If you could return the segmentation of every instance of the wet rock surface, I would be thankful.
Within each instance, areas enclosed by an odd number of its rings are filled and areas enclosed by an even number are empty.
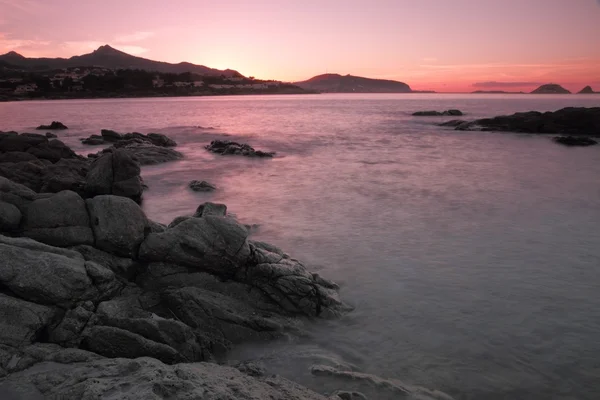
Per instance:
[[[413,113],[412,115],[415,116],[462,116],[463,114],[460,110],[454,109],[449,109],[451,110],[441,111],[418,111]]]
[[[210,152],[223,155],[240,155],[250,157],[272,158],[275,154],[275,152],[268,152],[257,150],[247,144],[243,144],[236,142],[225,140],[214,140],[208,145],[204,147]]]
[[[576,146],[583,147],[590,146],[598,144],[598,142],[588,137],[564,136],[560,136],[558,137],[554,137],[553,140],[555,142],[563,145],[573,147],[571,146]]]
[[[38,130],[64,130],[69,128],[61,122],[59,121],[53,121],[48,125],[41,125],[36,128]]]
[[[194,191],[199,192],[207,192],[216,190],[216,186],[213,185],[208,182],[204,181],[192,180],[188,185],[188,187]]]

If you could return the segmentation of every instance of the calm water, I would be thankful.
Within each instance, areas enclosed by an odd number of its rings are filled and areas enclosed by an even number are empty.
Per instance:
[[[352,364],[362,371],[445,392],[459,399],[600,399],[600,147],[565,148],[542,136],[451,131],[434,125],[449,118],[417,118],[409,115],[415,110],[459,108],[472,118],[531,110],[547,111],[567,106],[600,106],[600,96],[543,96],[417,95],[342,95],[62,101],[0,104],[0,130],[30,131],[36,125],[58,119],[72,128],[58,136],[81,151],[90,152],[76,140],[107,127],[118,131],[163,132],[175,138],[186,157],[181,161],[142,169],[147,186],[144,207],[151,219],[166,223],[178,215],[191,213],[203,201],[225,202],[242,222],[260,225],[254,237],[276,244],[342,285],[342,296],[357,309],[341,321],[319,322],[311,328],[312,338],[298,342],[241,348],[233,357],[259,359],[270,369],[323,391],[331,387],[308,373],[309,364],[326,358]],[[211,139],[226,137],[247,142],[257,148],[279,152],[272,161],[214,156],[202,149]],[[212,194],[193,193],[185,187],[191,179],[208,180],[220,188]]]

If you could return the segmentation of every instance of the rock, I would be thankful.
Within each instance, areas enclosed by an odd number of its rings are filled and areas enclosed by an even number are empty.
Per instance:
[[[213,185],[205,181],[192,180],[188,185],[191,190],[198,192],[203,192],[212,191],[216,190],[216,186]]]
[[[577,93],[580,94],[592,94],[597,93],[590,87],[592,86],[587,86],[582,89],[582,90]]]
[[[227,205],[219,203],[206,202],[199,205],[195,212],[194,217],[198,218],[210,215],[217,216],[226,216],[227,212]]]
[[[207,216],[202,218],[190,218],[161,233],[150,233],[142,244],[139,251],[139,259],[149,261],[160,261],[184,265],[196,268],[200,271],[207,271],[222,276],[232,276],[240,265],[245,265],[250,253],[246,238],[248,234],[245,228],[231,219],[214,216]]]
[[[9,232],[18,230],[22,215],[18,208],[12,204],[0,200],[0,232]]]
[[[30,147],[27,152],[34,155],[39,159],[46,159],[54,163],[55,163],[64,158],[78,158],[79,156],[61,141],[57,139],[53,139],[45,143],[41,143],[34,147]]]
[[[35,200],[26,207],[23,217],[23,235],[47,244],[60,247],[66,247],[81,244],[94,244],[94,239],[85,202],[80,196],[71,191],[64,191],[47,198]]]
[[[57,135],[53,133],[49,132],[46,132],[45,136],[50,139],[51,138],[57,138]]]
[[[565,136],[553,137],[553,140],[557,143],[562,144],[566,146],[590,146],[598,144],[597,141],[587,137]]]
[[[67,159],[63,158],[54,164],[49,165],[45,168],[39,192],[47,192],[54,193],[66,190],[70,190],[82,195],[84,194],[85,179],[89,166],[87,160],[79,159]]]
[[[85,337],[82,344],[84,348],[88,350],[104,356],[113,358],[120,357],[128,358],[149,357],[155,358],[168,364],[172,364],[185,361],[177,351],[170,346],[147,339],[142,336],[123,329],[105,326],[93,326]]]
[[[122,135],[114,131],[105,129],[101,129],[101,137],[107,142],[115,142],[123,139]]]
[[[128,198],[108,195],[102,195],[87,200],[87,205],[95,240],[95,247],[108,252],[119,256],[131,258],[137,256],[137,250],[144,237],[148,224],[145,214],[135,202]]]
[[[581,108],[567,107],[554,112],[547,112],[543,113],[534,111],[529,112],[517,113],[511,115],[475,120],[456,127],[457,130],[474,130],[527,133],[548,134],[585,135],[597,135],[600,130],[600,107],[590,108]]]
[[[535,94],[570,94],[571,92],[557,84],[546,84],[539,87],[530,93]]]
[[[153,165],[166,162],[178,160],[184,157],[182,153],[169,148],[160,147],[146,143],[132,143],[130,144],[121,146],[120,143],[118,148],[125,151],[135,160],[141,165]]]
[[[167,226],[165,225],[154,221],[148,220],[148,224],[150,229],[150,233],[160,233],[164,232],[167,228]]]
[[[458,120],[458,119],[456,120],[452,120],[439,124],[438,126],[457,127],[462,125],[463,124],[468,124],[468,122],[463,120]]]
[[[50,331],[48,339],[49,342],[58,344],[65,347],[78,347],[83,339],[81,334],[94,314],[93,312],[94,308],[94,304],[90,302],[87,306],[83,304],[79,305],[74,308],[67,311],[62,320],[55,328]]]
[[[84,257],[79,253],[75,251],[52,246],[44,244],[29,238],[17,238],[0,235],[0,244],[3,244],[16,247],[27,250],[31,250],[39,252],[56,254],[70,259],[84,261]]]
[[[58,121],[52,121],[50,125],[41,125],[36,128],[38,130],[64,130],[69,128],[62,123]]]
[[[0,175],[0,201],[12,204],[18,208],[23,212],[28,204],[36,198],[37,194],[29,188],[21,184],[12,181]]]
[[[86,261],[92,261],[108,268],[114,272],[117,275],[129,280],[134,278],[140,266],[133,259],[120,257],[114,255],[95,248],[91,246],[82,245],[71,248],[71,249],[81,254]]]
[[[337,391],[332,394],[333,397],[337,396],[339,399],[344,400],[368,400],[368,398],[363,394],[359,392],[353,391]]]
[[[178,146],[176,142],[165,135],[156,133],[150,133],[146,136],[154,145],[162,147],[173,147]]]
[[[13,163],[33,161],[38,159],[36,156],[30,153],[18,151],[8,151],[10,152],[0,153],[0,163],[8,162]]]
[[[88,138],[86,138],[80,139],[82,143],[82,144],[91,145],[101,145],[106,143],[103,137],[98,135],[92,135]]]
[[[115,398],[136,400],[161,399],[200,399],[257,400],[267,399],[278,400],[326,400],[325,397],[278,376],[253,377],[233,368],[210,363],[180,364],[169,366],[153,358],[125,359],[110,359],[104,358],[69,364],[57,362],[42,362],[31,368],[10,375],[0,382],[0,397],[11,399],[36,399],[32,393],[42,398],[57,399],[94,399]],[[90,353],[79,351],[79,357],[93,357]],[[59,354],[52,354],[47,356],[59,360]],[[61,352],[73,352],[75,349],[65,349]]]
[[[140,174],[140,167],[130,156],[126,151],[119,149],[113,149],[93,161],[86,179],[85,187],[85,191],[88,196],[92,196],[106,194],[111,194],[130,198],[137,202],[141,201],[143,189]]]
[[[213,153],[224,155],[240,155],[252,157],[262,157],[271,158],[276,154],[273,152],[268,152],[258,151],[253,148],[247,144],[241,144],[236,142],[225,140],[215,140],[205,147],[207,150]]]
[[[421,111],[415,112],[411,115],[416,116],[461,116],[464,114],[459,110],[455,109],[452,109],[441,112],[437,111]]]
[[[167,229],[177,226],[180,223],[191,218],[194,218],[191,216],[177,216],[167,227]]]
[[[44,333],[44,329],[48,327],[55,315],[55,310],[52,308],[29,302],[0,293],[0,344],[18,347],[33,343],[38,340]]]
[[[0,152],[26,152],[29,148],[44,144],[48,142],[48,138],[43,135],[37,134],[29,134],[26,133],[18,135],[4,135],[0,136]]]
[[[0,286],[6,288],[19,297],[39,304],[67,306],[81,301],[101,299],[112,294],[105,291],[108,286],[107,282],[98,280],[98,276],[102,275],[106,279],[111,271],[103,267],[95,265],[93,273],[82,259],[69,258],[59,254],[41,251],[30,250],[10,245],[0,244]],[[106,270],[102,274],[97,271]],[[96,279],[100,284],[96,286]]]

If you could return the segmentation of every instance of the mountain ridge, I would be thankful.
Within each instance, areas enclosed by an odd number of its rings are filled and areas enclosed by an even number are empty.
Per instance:
[[[243,76],[239,72],[230,69],[222,70],[212,68],[187,62],[181,62],[176,64],[152,60],[131,55],[116,49],[108,45],[104,45],[93,51],[93,52],[68,58],[28,58],[14,51],[9,52],[0,56],[0,61],[16,66],[32,70],[51,69],[58,69],[74,67],[93,66],[114,69],[140,69],[165,73],[180,73],[189,72],[204,75],[224,75],[228,77],[239,77]]]

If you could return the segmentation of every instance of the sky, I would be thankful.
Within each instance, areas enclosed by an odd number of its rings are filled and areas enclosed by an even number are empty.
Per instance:
[[[0,54],[13,50],[27,57],[67,57],[88,53],[104,43],[134,55],[161,61],[175,62],[186,61],[221,69],[230,68],[255,78],[297,81],[328,72],[404,81],[417,90],[434,90],[442,92],[467,92],[477,90],[529,91],[543,83],[558,83],[575,92],[589,84],[600,92],[600,0],[236,0],[0,0]]]

